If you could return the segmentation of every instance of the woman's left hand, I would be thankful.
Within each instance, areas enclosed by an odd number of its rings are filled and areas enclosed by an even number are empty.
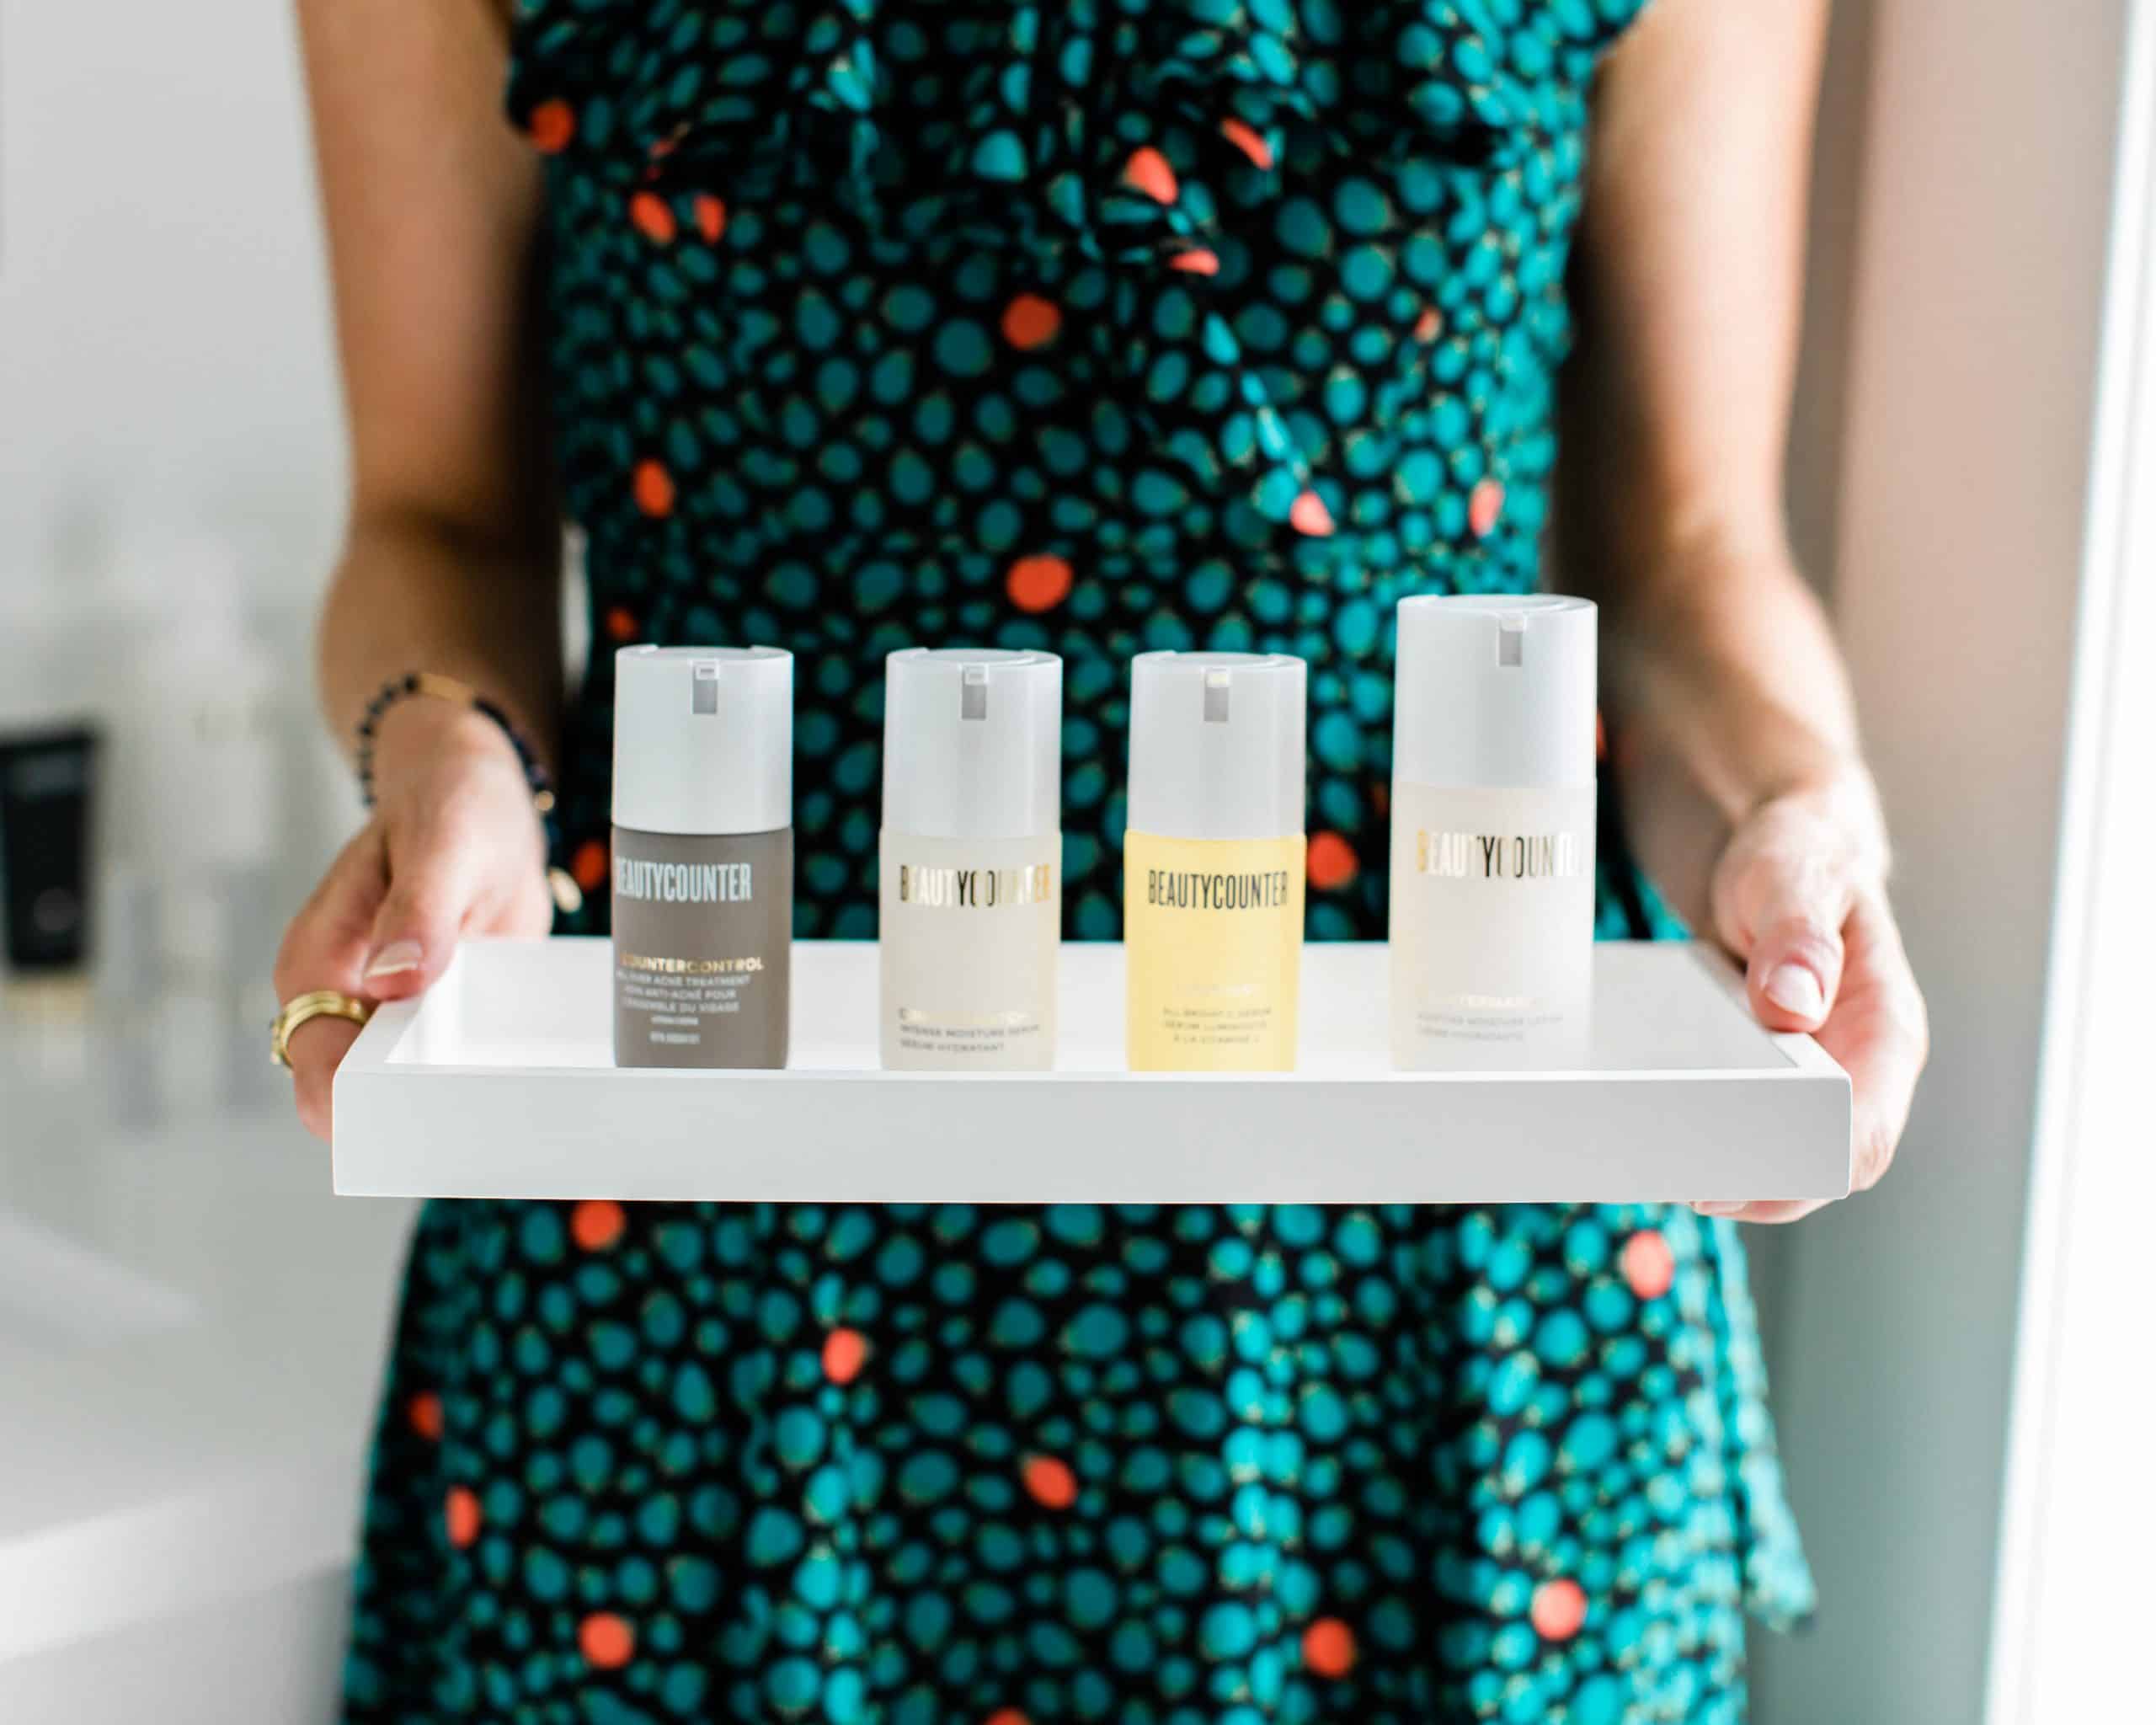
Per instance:
[[[1734,830],[1710,880],[1710,905],[1716,934],[1746,965],[1748,998],[1761,1023],[1774,1030],[1809,1032],[1851,1076],[1853,1190],[1868,1189],[1883,1175],[1893,1157],[1929,1049],[1928,1015],[1885,893],[1886,860],[1870,785],[1844,782],[1784,794],[1762,805]],[[1796,1220],[1826,1200],[1697,1203],[1700,1213],[1763,1223]]]

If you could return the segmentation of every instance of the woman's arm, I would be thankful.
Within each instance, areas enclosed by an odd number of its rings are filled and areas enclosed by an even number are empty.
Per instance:
[[[1582,339],[1566,379],[1556,539],[1566,584],[1598,599],[1604,612],[1604,707],[1630,830],[1643,862],[1678,912],[1747,960],[1753,1007],[1770,1025],[1816,1031],[1854,1078],[1858,1186],[1870,1185],[1890,1161],[1926,1049],[1924,1010],[1885,900],[1887,845],[1874,789],[1861,761],[1848,681],[1821,610],[1796,568],[1785,534],[1780,477],[1799,321],[1806,167],[1826,9],[1824,0],[1657,0],[1603,67],[1589,147],[1588,192],[1572,281]],[[1806,1207],[1760,1204],[1746,1215],[1780,1220]]]
[[[559,535],[539,400],[542,369],[528,282],[542,195],[537,158],[503,118],[499,99],[506,67],[503,25],[488,0],[300,0],[300,16],[330,259],[350,444],[351,489],[349,536],[323,611],[318,649],[322,698],[332,727],[348,745],[366,702],[389,677],[419,668],[459,677],[499,699],[542,748],[550,738],[560,697]]]
[[[460,678],[499,703],[536,749],[550,747],[560,698],[559,537],[541,416],[531,269],[542,197],[537,163],[500,115],[505,32],[491,0],[300,0],[299,11],[326,220],[350,444],[351,488],[349,533],[322,612],[318,680],[328,721],[349,749],[368,700],[391,678],[419,670]],[[493,721],[446,701],[412,697],[389,708],[375,740],[376,809],[289,927],[275,969],[280,999],[323,988],[383,1000],[418,992],[440,973],[462,932],[543,932],[549,917],[540,832],[520,761]],[[357,1031],[340,1020],[316,1019],[295,1033],[290,1049],[301,1117],[326,1138],[333,1071]]]

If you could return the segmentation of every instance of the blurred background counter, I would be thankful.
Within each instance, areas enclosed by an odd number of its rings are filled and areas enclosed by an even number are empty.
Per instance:
[[[0,1719],[188,1725],[320,1717],[334,1690],[365,1455],[409,1205],[332,1199],[324,1151],[273,1106],[230,1102],[152,1114],[129,1087],[145,1070],[142,1044],[109,1022],[25,1014],[18,1003],[0,1028]]]

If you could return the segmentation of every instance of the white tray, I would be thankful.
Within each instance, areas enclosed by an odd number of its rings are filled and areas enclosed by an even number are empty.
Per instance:
[[[1734,969],[1716,953],[1682,944],[1606,943],[1598,947],[1593,1061],[1580,1071],[1399,1074],[1386,1053],[1386,949],[1382,944],[1313,943],[1304,951],[1299,1070],[1273,1075],[1130,1073],[1123,1069],[1123,953],[1115,944],[1067,943],[1061,956],[1059,1069],[1031,1075],[891,1073],[877,1065],[875,944],[804,942],[794,945],[792,1065],[783,1072],[618,1069],[611,1065],[611,953],[605,939],[472,940],[423,1001],[384,1006],[346,1055],[334,1086],[334,1187],[344,1194],[637,1199],[1446,1202],[1684,1200],[1834,1197],[1849,1189],[1849,1108],[1847,1076],[1806,1036],[1766,1033],[1748,1013]]]

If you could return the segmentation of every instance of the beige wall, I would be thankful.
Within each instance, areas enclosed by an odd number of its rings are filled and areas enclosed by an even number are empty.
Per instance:
[[[1867,130],[1869,72],[1876,0],[1839,0],[1833,8],[1814,142],[1802,350],[1791,413],[1786,471],[1790,531],[1801,563],[1822,590],[1831,588],[1837,553],[1842,439],[1849,376],[1849,344],[1861,158]]]
[[[2052,0],[1959,0],[1955,5],[1848,5],[1868,51],[1848,294],[1833,366],[1808,372],[1809,449],[1796,452],[1799,516],[1815,508],[1801,487],[1826,483],[1831,505],[1799,534],[1831,531],[1831,599],[1897,845],[1897,909],[1932,1008],[1935,1054],[1896,1167],[1878,1191],[1813,1218],[1769,1245],[1770,1364],[1793,1492],[1822,1591],[1817,1625],[1799,1641],[1761,1637],[1758,1663],[1759,1725],[1969,1725],[1982,1716],[2033,1108],[2052,918],[2066,721],[2089,473],[2095,361],[2116,127],[2124,0],[2087,0],[2067,29]]]
[[[1862,159],[1869,105],[1876,0],[1840,0],[1833,7],[1813,143],[1802,343],[1790,423],[1785,478],[1790,533],[1801,569],[1830,599],[1836,570],[1842,467],[1849,367],[1848,353]],[[1798,1240],[1792,1230],[1753,1229],[1748,1242],[1772,1381],[1780,1380],[1785,1355],[1791,1252]],[[1758,1725],[1804,1725],[1796,1705],[1809,1648],[1754,1628],[1754,1716]],[[1806,1473],[1803,1456],[1791,1455],[1792,1472]]]

